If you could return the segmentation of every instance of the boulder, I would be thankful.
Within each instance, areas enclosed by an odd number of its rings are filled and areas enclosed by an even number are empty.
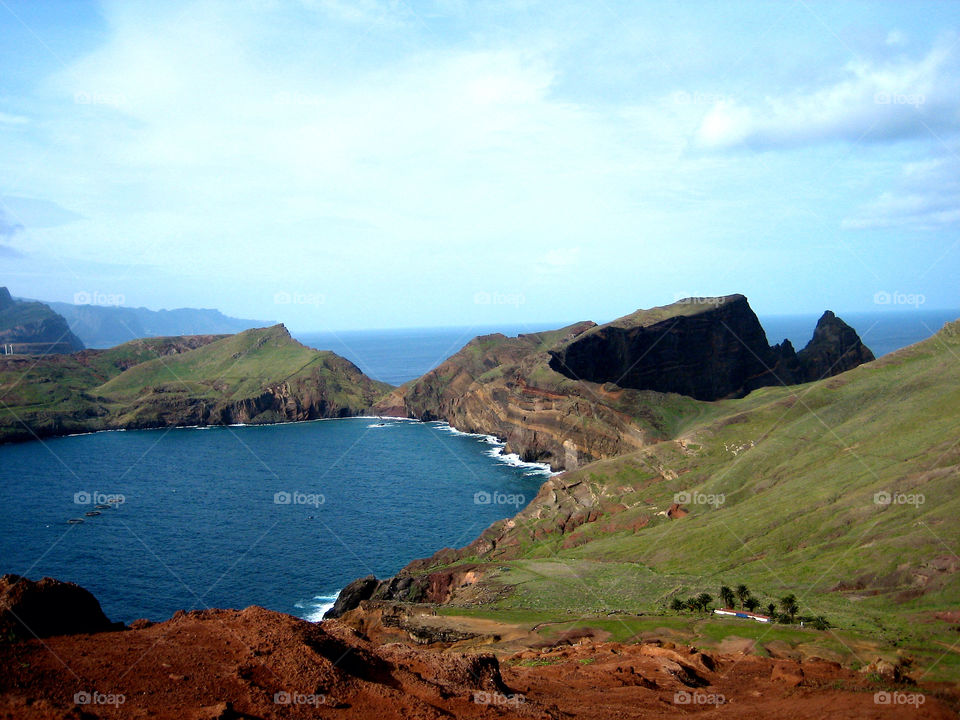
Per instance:
[[[123,623],[112,623],[104,614],[98,601],[90,592],[73,583],[63,582],[47,577],[35,582],[17,575],[9,574],[0,577],[0,637],[11,639],[26,639],[83,633],[92,633],[124,629]]]
[[[380,584],[375,576],[370,575],[349,583],[340,593],[332,608],[326,611],[323,618],[328,619],[337,618],[349,611],[359,606],[362,601],[369,599]]]

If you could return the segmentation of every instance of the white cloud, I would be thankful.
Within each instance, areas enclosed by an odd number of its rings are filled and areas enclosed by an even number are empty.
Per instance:
[[[400,267],[415,262],[404,248],[412,246],[435,261],[442,254],[481,243],[502,252],[516,249],[507,237],[526,236],[524,262],[534,262],[548,244],[593,231],[596,208],[620,202],[628,173],[632,188],[649,181],[651,197],[663,185],[663,158],[675,157],[683,141],[680,131],[642,113],[599,112],[553,97],[557,71],[549,54],[530,46],[467,43],[456,47],[421,46],[377,62],[358,62],[322,46],[310,32],[301,36],[280,25],[266,4],[258,14],[231,14],[231,4],[211,0],[172,12],[120,3],[107,6],[110,31],[107,42],[52,80],[48,89],[61,103],[46,126],[53,132],[47,144],[57,148],[57,172],[46,175],[38,164],[32,184],[89,220],[71,225],[71,233],[39,237],[51,252],[65,252],[83,242],[90,259],[108,260],[117,250],[102,237],[104,224],[150,264],[192,257],[188,272],[223,272],[257,263],[264,273],[312,272],[308,261],[293,268],[270,261],[279,254],[298,254],[350,270],[356,264],[338,249],[347,244]],[[337,32],[355,42],[394,43],[393,30],[375,26]],[[329,28],[329,6],[317,13],[317,33]],[[217,243],[229,242],[233,251],[225,257]],[[123,102],[95,102],[95,98],[122,98]]]
[[[743,104],[730,100],[716,103],[705,116],[695,134],[695,146],[711,150],[741,147],[761,150],[835,141],[874,143],[927,136],[932,132],[956,132],[960,118],[960,64],[956,47],[950,38],[937,45],[918,61],[900,57],[883,63],[851,62],[843,68],[842,77],[831,84],[809,91],[780,96],[768,96],[762,102]]]
[[[960,146],[950,149],[945,149],[940,157],[904,165],[899,181],[894,189],[880,194],[877,198],[858,209],[855,214],[843,221],[842,226],[846,229],[869,229],[894,227],[924,230],[934,230],[960,225],[960,153]]]

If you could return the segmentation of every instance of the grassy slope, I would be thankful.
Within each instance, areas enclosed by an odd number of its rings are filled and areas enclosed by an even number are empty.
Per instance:
[[[47,429],[61,422],[74,431],[118,426],[156,414],[156,407],[194,398],[225,403],[259,395],[266,387],[287,381],[294,389],[314,383],[333,404],[359,409],[367,407],[390,386],[367,379],[350,363],[330,352],[312,350],[294,341],[281,325],[227,336],[202,336],[202,345],[193,338],[155,338],[133,341],[105,351],[88,351],[73,355],[23,359],[16,363],[0,363],[0,439],[22,431],[21,419],[37,429]],[[179,352],[171,354],[170,348],[177,345]],[[184,346],[184,340],[199,347]]]
[[[630,507],[616,514],[607,514],[564,535],[554,533],[534,540],[534,530],[554,526],[556,517],[523,517],[499,549],[476,559],[496,562],[493,584],[512,588],[496,607],[532,610],[547,616],[611,611],[661,612],[670,598],[707,591],[716,596],[720,584],[747,583],[765,602],[791,592],[799,596],[802,613],[823,614],[841,628],[830,637],[851,633],[887,646],[902,645],[932,663],[959,637],[950,624],[932,619],[935,611],[956,610],[960,596],[960,535],[957,531],[960,508],[960,323],[955,323],[931,339],[840,376],[804,386],[762,389],[741,400],[711,404],[716,417],[686,430],[681,442],[669,441],[567,474],[566,482],[587,481],[601,495]],[[672,521],[658,515],[681,490],[726,496],[723,505],[692,504],[689,517]],[[880,506],[873,500],[876,492],[922,493],[924,503]],[[956,675],[960,669],[956,652],[939,659],[936,672]],[[650,523],[632,531],[640,520]]]
[[[312,364],[321,364],[325,357],[333,354],[316,351],[292,341],[282,328],[274,327],[244,332],[221,339],[197,351],[151,360],[133,367],[97,388],[99,394],[118,399],[131,399],[139,396],[148,389],[155,388],[177,392],[188,389],[202,397],[248,397],[266,385],[286,379]]]

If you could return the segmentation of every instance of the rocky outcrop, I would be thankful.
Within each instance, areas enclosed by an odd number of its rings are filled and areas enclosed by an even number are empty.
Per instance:
[[[600,383],[612,383],[621,387],[687,395],[703,401],[743,395],[755,388],[772,382],[771,369],[776,363],[760,323],[742,294],[720,298],[695,306],[699,312],[670,314],[660,321],[657,307],[652,316],[641,315],[635,319],[628,318],[595,328],[550,353],[550,368],[568,377]]]
[[[72,353],[83,349],[84,345],[71,331],[65,319],[43,303],[32,301],[20,301],[13,299],[6,287],[0,287],[0,350],[4,354],[44,355],[49,354]]]
[[[771,385],[801,383],[840,373],[874,359],[855,331],[828,310],[819,321],[813,339],[797,354],[788,340],[774,347],[769,346],[763,328],[743,295],[700,299],[708,302],[680,301],[700,310],[691,314],[680,312],[659,320],[667,308],[658,308],[651,314],[628,318],[595,328],[550,353],[550,368],[568,377],[600,383],[610,382],[622,387],[686,395],[706,401],[743,396],[755,389]]]
[[[362,601],[369,599],[380,584],[375,576],[372,575],[355,580],[347,585],[339,594],[334,604],[324,615],[324,619],[338,618],[345,613],[359,606]]]
[[[11,573],[0,577],[0,639],[26,639],[83,633],[94,633],[122,629],[123,624],[111,623],[102,611],[100,604],[90,592],[73,583],[63,582],[47,577],[35,582]]]
[[[875,359],[872,351],[864,345],[856,331],[830,311],[826,311],[818,322],[812,339],[804,349],[797,353],[799,368],[795,381],[808,382],[839,374]]]

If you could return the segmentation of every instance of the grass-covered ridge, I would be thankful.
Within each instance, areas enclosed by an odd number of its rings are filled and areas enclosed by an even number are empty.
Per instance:
[[[186,424],[261,423],[358,414],[371,406],[390,387],[367,378],[351,363],[331,352],[314,350],[295,341],[281,324],[225,336],[192,336],[136,340],[108,350],[86,351],[67,356],[4,358],[0,362],[0,439],[27,439],[36,436],[120,427],[155,427]]]

